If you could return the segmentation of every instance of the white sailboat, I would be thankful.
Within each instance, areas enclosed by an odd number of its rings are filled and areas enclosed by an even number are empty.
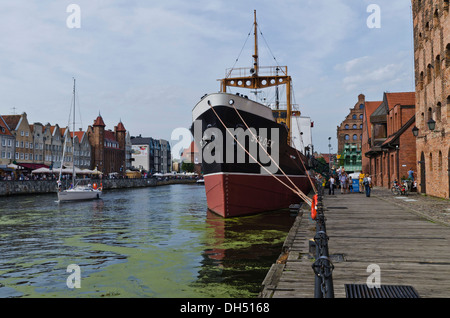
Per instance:
[[[73,159],[72,172],[72,181],[71,185],[68,189],[62,190],[61,183],[61,178],[63,170],[63,166],[65,154],[66,146],[66,142],[69,136],[69,131],[67,128],[67,135],[64,143],[62,160],[60,169],[59,178],[57,182],[58,198],[59,201],[72,201],[83,200],[98,199],[102,194],[102,186],[98,187],[94,182],[94,185],[86,184],[85,185],[81,184],[81,180],[79,180],[79,183],[76,183],[76,169]],[[75,133],[75,80],[74,78],[73,93],[73,130]],[[72,152],[75,154],[75,151]]]

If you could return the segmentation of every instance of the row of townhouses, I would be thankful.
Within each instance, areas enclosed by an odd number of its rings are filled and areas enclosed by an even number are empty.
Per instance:
[[[122,175],[128,170],[145,170],[152,173],[159,172],[169,172],[171,165],[170,145],[167,141],[152,139],[152,146],[157,150],[148,153],[153,166],[144,167],[135,164],[135,160],[141,158],[140,153],[135,153],[132,141],[134,139],[125,128],[121,121],[113,130],[107,128],[100,114],[85,131],[81,129],[74,132],[66,127],[61,127],[57,124],[53,125],[49,123],[45,125],[37,122],[30,124],[26,113],[19,115],[0,115],[0,175],[12,170],[14,166],[30,171],[43,167],[55,169],[61,166],[70,167],[75,166],[81,169],[97,170],[105,174],[115,173]]]

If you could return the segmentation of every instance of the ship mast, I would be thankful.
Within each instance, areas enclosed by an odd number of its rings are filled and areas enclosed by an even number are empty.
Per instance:
[[[274,86],[278,89],[278,85],[286,85],[286,102],[287,106],[286,117],[286,124],[288,131],[288,144],[291,145],[291,116],[292,112],[291,103],[291,78],[287,73],[287,66],[261,67],[259,66],[258,45],[258,39],[257,32],[258,26],[256,18],[256,10],[254,10],[254,52],[253,56],[254,62],[252,68],[248,68],[232,69],[227,72],[227,76],[220,80],[221,84],[221,91],[226,92],[228,87],[238,87],[255,90]],[[234,70],[240,76],[233,77],[231,76]],[[260,74],[264,70],[264,74]]]

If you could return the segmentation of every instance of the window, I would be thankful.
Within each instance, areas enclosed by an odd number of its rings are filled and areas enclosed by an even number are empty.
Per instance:
[[[360,129],[364,128],[363,127],[363,124],[360,124]]]
[[[352,128],[355,129],[357,129],[357,125],[355,124],[353,124]]]
[[[359,119],[363,119],[363,114],[360,114]]]
[[[356,141],[357,140],[357,136],[355,133],[353,136],[353,140]]]
[[[429,171],[433,171],[432,157],[432,153],[430,153],[429,156]]]
[[[436,108],[436,121],[441,121],[441,104],[442,103],[438,102]]]
[[[359,108],[362,109],[364,108],[364,104],[360,104]]]
[[[418,81],[419,89],[421,90],[423,89],[424,79],[424,72],[422,71],[419,76],[419,83]]]
[[[344,136],[345,140],[349,140],[350,136],[349,138],[349,135],[345,134],[347,135]]]
[[[349,129],[349,125],[347,123],[345,126],[345,129]]]
[[[449,10],[449,0],[444,0],[444,4],[443,6],[444,12],[447,12],[448,14]]]
[[[439,151],[438,160],[438,170],[441,171],[442,169],[442,153],[443,152]]]
[[[357,117],[355,113],[352,117],[352,119],[357,119]]]
[[[431,73],[432,65],[430,64],[428,64],[427,69],[427,82],[428,84],[431,83],[432,71]]]
[[[445,53],[446,67],[450,67],[450,43],[446,45]]]
[[[435,61],[435,75],[436,77],[440,76],[440,70],[441,66],[440,55],[437,55]]]

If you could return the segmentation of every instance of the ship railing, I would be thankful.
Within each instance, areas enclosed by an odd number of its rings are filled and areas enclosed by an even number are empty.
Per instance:
[[[259,66],[258,69],[258,75],[261,76],[286,76],[287,74],[287,66]],[[244,67],[246,68],[230,68],[226,69],[225,78],[244,77],[250,77],[254,75],[254,69],[249,67]]]

